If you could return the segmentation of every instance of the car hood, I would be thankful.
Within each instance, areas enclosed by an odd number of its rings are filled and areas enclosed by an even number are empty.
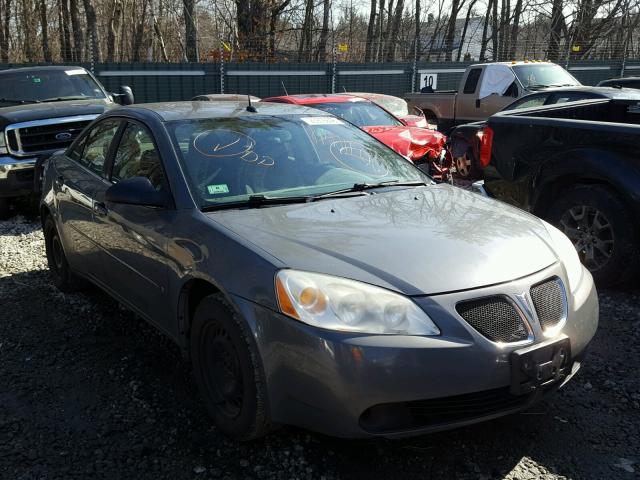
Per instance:
[[[258,250],[265,251],[282,263],[278,266],[323,273],[358,280],[411,295],[434,294],[474,288],[510,281],[541,270],[557,261],[544,224],[536,217],[502,203],[456,187],[441,184],[407,189],[394,188],[369,195],[255,209],[223,210],[207,214],[210,218],[244,238]]]
[[[445,146],[446,138],[442,133],[432,130],[417,127],[399,126],[370,126],[361,128],[383,143],[402,155],[414,161],[421,160],[425,155],[429,155],[430,159],[438,158]]]
[[[81,115],[99,115],[115,105],[107,100],[93,99],[89,100],[77,100],[18,105],[0,108],[0,127],[4,127],[10,124],[36,120]]]

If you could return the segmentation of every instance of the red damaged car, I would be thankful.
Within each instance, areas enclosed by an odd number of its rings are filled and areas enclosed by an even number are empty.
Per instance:
[[[445,150],[446,136],[438,131],[404,125],[402,121],[380,106],[364,98],[346,94],[301,94],[266,98],[261,102],[272,102],[298,104],[319,109],[337,116],[359,127],[391,148],[417,164],[430,163],[433,167],[431,172],[436,179],[448,179],[448,164],[449,160]]]

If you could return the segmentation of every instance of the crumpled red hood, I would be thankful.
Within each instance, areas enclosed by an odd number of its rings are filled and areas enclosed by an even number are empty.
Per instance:
[[[413,161],[421,160],[428,155],[427,159],[434,159],[439,158],[445,146],[447,136],[437,131],[414,127],[400,126],[369,126],[361,128],[397,152]]]

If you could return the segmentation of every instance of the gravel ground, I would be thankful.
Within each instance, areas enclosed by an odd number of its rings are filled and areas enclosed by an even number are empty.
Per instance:
[[[157,479],[253,478],[301,479],[312,478],[465,478],[480,479],[637,478],[640,467],[640,286],[601,293],[601,325],[583,369],[569,386],[527,412],[471,427],[400,441],[351,441],[332,439],[292,428],[283,428],[265,439],[244,445],[228,440],[212,427],[186,365],[175,346],[97,289],[73,295],[59,293],[49,282],[39,222],[17,217],[0,225],[0,479],[108,478]]]

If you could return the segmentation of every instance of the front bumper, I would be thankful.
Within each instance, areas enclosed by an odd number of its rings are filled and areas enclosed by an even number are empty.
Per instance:
[[[497,345],[488,340],[458,317],[453,306],[460,300],[497,294],[514,295],[527,291],[532,285],[554,276],[565,278],[561,265],[557,264],[524,279],[472,291],[418,298],[414,299],[440,327],[442,334],[436,337],[357,335],[319,329],[301,323],[239,298],[234,299],[252,328],[261,357],[267,383],[271,416],[275,422],[295,425],[335,436],[350,437],[383,436],[389,437],[413,435],[451,428],[490,419],[525,408],[541,398],[545,390],[520,398],[501,397],[510,386],[510,353],[520,347]],[[591,276],[586,270],[582,282],[573,294],[568,294],[569,312],[567,321],[560,333],[569,336],[574,361],[572,375],[577,371],[586,348],[596,331],[598,320],[598,300]],[[496,395],[497,410],[478,409],[463,417],[442,414],[442,421],[432,416],[421,424],[421,417],[398,419],[394,409],[375,411],[380,405],[406,405],[423,409],[444,408],[457,402],[484,402]],[[535,329],[534,344],[546,341],[539,328]],[[372,412],[377,416],[371,421]]]
[[[31,194],[34,190],[34,175],[35,167],[39,157],[16,158],[9,156],[0,156],[0,197],[17,197]]]

